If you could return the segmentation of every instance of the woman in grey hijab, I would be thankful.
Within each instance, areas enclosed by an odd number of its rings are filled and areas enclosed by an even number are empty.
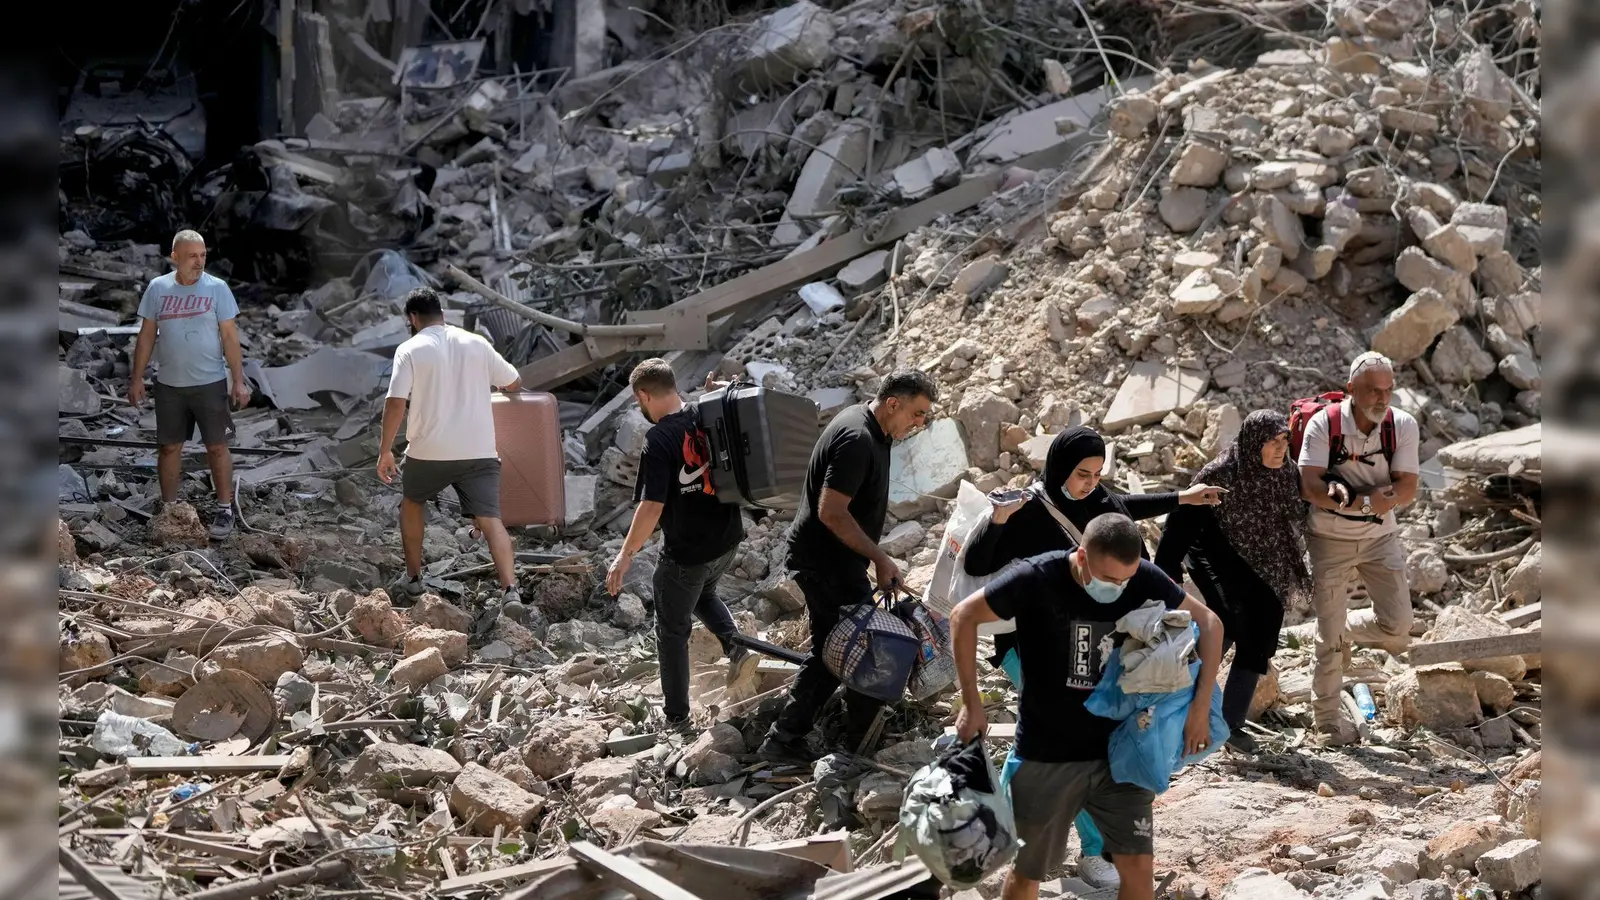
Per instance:
[[[1304,538],[1307,504],[1301,499],[1297,465],[1288,455],[1289,431],[1287,417],[1274,410],[1257,410],[1244,419],[1237,438],[1216,458],[1195,474],[1195,481],[1225,489],[1220,505],[1213,507],[1183,506],[1169,516],[1154,561],[1172,580],[1181,582],[1185,569],[1207,604],[1223,622],[1226,640],[1236,648],[1223,696],[1223,715],[1233,733],[1228,744],[1249,753],[1256,743],[1242,729],[1259,678],[1264,675],[1278,644],[1285,609],[1312,589]]]

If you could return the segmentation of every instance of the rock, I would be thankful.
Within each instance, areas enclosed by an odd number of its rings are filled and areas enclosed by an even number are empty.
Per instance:
[[[840,270],[836,277],[842,290],[851,297],[881,286],[887,279],[886,265],[890,251],[880,250],[871,252],[852,261]]]
[[[1185,410],[1199,400],[1210,382],[1210,371],[1189,369],[1157,362],[1140,362],[1135,364],[1119,388],[1102,420],[1102,431],[1113,433],[1134,425],[1145,425],[1159,422],[1170,412]]]
[[[565,474],[564,479],[564,492],[563,533],[587,533],[595,512],[596,497],[599,484],[599,476],[591,474]]]
[[[1437,379],[1446,383],[1464,385],[1483,380],[1496,371],[1496,360],[1483,347],[1472,331],[1463,325],[1456,325],[1445,332],[1440,338],[1430,358],[1430,368]]]
[[[1225,301],[1226,293],[1213,278],[1211,270],[1198,269],[1189,273],[1171,292],[1172,310],[1175,315],[1208,315],[1221,309]]]
[[[407,631],[403,636],[402,656],[411,657],[433,647],[439,650],[447,666],[452,668],[463,664],[467,661],[469,653],[467,635],[461,632],[425,626],[416,626]]]
[[[321,560],[314,567],[315,574],[327,579],[335,584],[357,589],[365,589],[380,583],[380,575],[376,566],[358,558],[344,557],[345,558]]]
[[[1480,258],[1496,250],[1503,250],[1509,233],[1508,214],[1503,207],[1482,203],[1460,203],[1454,211],[1450,219]]]
[[[1178,187],[1167,193],[1158,203],[1158,213],[1167,226],[1176,233],[1184,234],[1194,231],[1204,220],[1207,211],[1208,193],[1203,189],[1191,187]]]
[[[161,511],[152,518],[149,526],[152,539],[160,547],[185,547],[199,549],[207,547],[210,541],[209,534],[193,506],[181,501],[164,505]]]
[[[429,647],[413,655],[407,656],[394,666],[390,674],[391,681],[406,686],[414,692],[419,691],[435,679],[447,673],[450,669],[438,647]]]
[[[1470,274],[1478,269],[1477,255],[1473,247],[1456,224],[1452,223],[1441,226],[1433,232],[1422,237],[1422,246],[1431,255],[1457,271]]]
[[[1353,872],[1376,872],[1397,885],[1404,885],[1416,880],[1419,873],[1419,856],[1425,845],[1424,841],[1386,838],[1380,842],[1359,851],[1343,866],[1342,871]]]
[[[73,672],[100,666],[112,659],[114,655],[109,639],[98,631],[86,628],[81,629],[70,627],[59,637],[59,672]],[[84,673],[71,678],[68,683],[77,686],[86,683],[92,678],[104,677],[110,670],[100,673]]]
[[[952,498],[959,482],[971,463],[961,425],[954,418],[937,419],[925,429],[907,440],[896,444],[891,451],[889,511],[898,518],[909,518],[932,506],[929,497]],[[998,449],[999,434],[997,423],[993,444]]]
[[[493,836],[498,828],[509,834],[513,834],[525,828],[535,820],[543,809],[544,798],[526,791],[508,779],[476,763],[468,763],[455,778],[449,797],[449,807],[455,814],[468,822],[476,834]]]
[[[102,399],[89,381],[86,373],[82,370],[58,364],[58,412],[62,414],[85,416],[98,414],[102,406]]]
[[[1444,875],[1447,869],[1468,870],[1473,868],[1482,855],[1517,838],[1515,832],[1501,825],[1482,821],[1476,822],[1468,821],[1458,823],[1442,834],[1429,841],[1420,858],[1420,875],[1425,878],[1435,878]]]
[[[1536,292],[1518,292],[1508,296],[1492,297],[1486,301],[1486,314],[1507,333],[1515,337],[1522,337],[1531,329],[1541,325],[1542,295]]]
[[[529,769],[542,780],[548,780],[600,757],[604,751],[606,734],[599,725],[582,718],[551,716],[538,721],[522,744],[524,761]]]
[[[1283,877],[1261,869],[1247,869],[1225,888],[1221,895],[1221,900],[1305,900],[1305,896]]]
[[[664,155],[651,160],[646,169],[648,177],[653,183],[663,186],[670,186],[690,172],[693,167],[693,152],[686,150],[681,152]]]
[[[806,72],[821,68],[834,57],[836,32],[834,20],[828,11],[807,0],[799,0],[760,19],[748,30],[749,40],[725,75],[737,93],[764,93],[791,83]]]
[[[1022,413],[1013,402],[982,388],[965,392],[956,410],[956,416],[964,427],[971,464],[987,469],[995,466],[1000,450],[1000,432],[1004,426],[1018,421]]]
[[[274,687],[274,694],[287,713],[296,712],[309,706],[316,695],[316,686],[297,672],[285,672],[279,678]]]
[[[1514,296],[1523,289],[1527,282],[1527,273],[1510,253],[1498,248],[1484,255],[1477,268],[1479,282],[1485,292],[1492,296]]]
[[[426,626],[431,628],[470,634],[474,619],[469,613],[433,594],[424,594],[406,613],[405,617],[414,625]]]
[[[1258,201],[1256,218],[1253,223],[1271,245],[1279,249],[1287,260],[1297,259],[1306,240],[1303,224],[1298,216],[1275,195],[1262,195]]]
[[[1522,892],[1542,879],[1541,856],[1541,841],[1529,839],[1515,840],[1483,853],[1477,860],[1477,870],[1481,878],[1494,890],[1509,893]]]
[[[837,127],[807,156],[785,208],[790,217],[797,220],[811,218],[833,209],[833,198],[837,189],[865,167],[870,132],[860,121],[849,121]],[[780,15],[803,6],[816,10],[822,16],[829,15],[806,0],[800,2],[774,15]],[[792,236],[798,237],[798,229],[796,235],[775,234],[775,240],[783,241]],[[787,224],[788,229],[796,229],[792,224]]]
[[[758,591],[762,597],[773,602],[781,613],[793,613],[805,608],[804,597],[796,581],[787,575],[779,573],[769,578],[758,587]],[[720,655],[720,646],[717,653]]]
[[[1431,548],[1422,548],[1411,553],[1407,559],[1407,580],[1412,591],[1420,594],[1429,595],[1437,594],[1445,589],[1448,584],[1449,574],[1446,564],[1437,552]]]
[[[1502,595],[1515,601],[1518,606],[1525,606],[1541,600],[1542,544],[1536,543],[1525,555],[1505,581],[1502,587]]]
[[[612,620],[615,626],[625,631],[633,631],[642,627],[648,619],[648,613],[642,601],[636,596],[631,593],[623,592],[618,598],[612,614]]]
[[[895,168],[893,172],[893,179],[904,200],[920,200],[932,195],[939,186],[960,175],[961,169],[960,159],[946,148],[937,147]]]
[[[608,835],[616,842],[635,836],[641,836],[641,832],[656,828],[662,825],[664,821],[660,813],[651,810],[634,807],[606,806],[588,815],[588,820],[595,830]]]
[[[1388,681],[1386,693],[1386,712],[1389,719],[1405,727],[1422,726],[1437,730],[1469,727],[1477,724],[1481,719],[1476,689],[1467,671],[1457,664],[1451,663],[1410,669]]]
[[[1450,885],[1445,882],[1431,879],[1426,879],[1413,882],[1406,886],[1406,893],[1400,895],[1401,900],[1456,900],[1457,895]]]
[[[1395,275],[1402,285],[1416,292],[1430,289],[1438,292],[1462,315],[1472,313],[1472,293],[1469,279],[1463,274],[1430,257],[1418,247],[1408,247],[1396,258]]]
[[[1437,134],[1441,124],[1438,116],[1423,111],[1393,106],[1383,106],[1378,109],[1379,122],[1386,129],[1399,132],[1425,136]]]
[[[1391,183],[1387,170],[1379,165],[1352,170],[1346,178],[1346,187],[1352,196],[1369,199],[1381,199],[1390,196]]]
[[[726,762],[733,762],[732,756],[745,752],[745,742],[738,729],[726,723],[718,723],[698,736],[695,741],[683,750],[672,766],[672,770],[679,778],[689,778],[692,784],[719,784],[728,781],[737,774],[738,764],[733,764],[734,774],[728,774]]]
[[[961,293],[971,299],[976,299],[1003,283],[1010,274],[1009,267],[996,256],[986,256],[965,265],[951,284],[951,290]]]
[[[832,388],[821,388],[808,392],[806,396],[819,406],[819,427],[825,427],[838,413],[856,402],[856,394],[854,389],[846,387],[836,387]]]
[[[1404,363],[1421,357],[1438,337],[1459,320],[1459,313],[1438,291],[1431,288],[1422,288],[1413,293],[1404,304],[1387,315],[1376,329],[1371,338],[1371,348],[1399,363]]]
[[[298,672],[304,663],[304,653],[300,646],[287,637],[273,635],[242,642],[222,645],[211,652],[209,659],[224,668],[240,669],[264,684],[276,684],[278,679],[286,672]]]
[[[1522,390],[1540,390],[1542,386],[1542,378],[1538,364],[1531,356],[1519,353],[1502,358],[1498,366],[1499,373],[1513,386]]]
[[[351,625],[364,642],[382,647],[395,647],[407,628],[406,619],[393,609],[387,593],[381,590],[375,590],[370,594],[357,600],[350,613],[352,620]]]
[[[879,542],[879,546],[885,553],[897,559],[905,559],[920,546],[927,532],[921,524],[915,521],[906,521],[897,525]]]
[[[560,656],[569,656],[585,650],[612,647],[626,642],[627,634],[613,627],[584,620],[574,620],[550,625],[544,641],[550,650]]]
[[[1356,142],[1355,136],[1350,130],[1326,124],[1320,124],[1313,129],[1311,137],[1318,153],[1328,157],[1339,157],[1349,152]]]
[[[1505,635],[1513,633],[1513,629],[1494,618],[1477,614],[1458,606],[1446,606],[1438,615],[1434,624],[1421,640],[1428,643]],[[1521,680],[1527,674],[1527,665],[1522,656],[1509,656],[1492,659],[1460,661],[1461,667],[1467,671],[1487,671],[1499,674],[1511,681]]]
[[[350,773],[352,780],[388,786],[423,787],[436,780],[452,781],[462,771],[462,765],[448,753],[442,750],[410,744],[378,743],[369,746],[360,753]]]
[[[694,786],[709,786],[727,783],[740,775],[744,766],[732,757],[722,753],[713,751],[705,755],[697,766],[693,768],[688,777],[689,783]]]
[[[1215,186],[1220,180],[1228,162],[1227,152],[1203,141],[1190,140],[1184,147],[1171,169],[1170,179],[1174,185],[1207,188]]]
[[[623,758],[602,758],[585,763],[576,770],[572,779],[572,792],[583,802],[596,802],[617,794],[629,794],[633,791],[637,762]]]
[[[1440,460],[1444,465],[1463,471],[1482,475],[1517,474],[1525,470],[1542,470],[1542,429],[1540,423],[1449,445],[1440,451]]]

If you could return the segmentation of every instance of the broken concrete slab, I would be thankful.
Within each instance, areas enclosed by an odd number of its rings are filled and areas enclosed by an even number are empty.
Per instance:
[[[1459,665],[1451,663],[1408,669],[1388,682],[1385,701],[1387,718],[1403,726],[1436,729],[1452,729],[1474,726],[1482,719],[1476,689],[1468,672]]]
[[[890,253],[886,250],[878,250],[857,258],[842,268],[836,277],[844,293],[853,296],[880,286],[887,281],[887,265]]]
[[[458,774],[463,766],[446,751],[412,744],[379,743],[368,746],[358,757],[350,773],[352,780],[359,782],[372,782],[390,786],[422,787],[436,780],[452,781]]]
[[[920,200],[932,195],[939,188],[947,185],[961,174],[961,165],[956,155],[946,148],[938,147],[930,150],[918,157],[900,165],[893,170],[892,177],[904,200]]]
[[[1038,108],[1001,121],[973,154],[977,161],[1007,163],[1034,152],[1061,143],[1062,137],[1057,131],[1056,120],[1065,118],[1075,122],[1083,132],[1101,115],[1107,103],[1120,93],[1147,90],[1153,83],[1151,76],[1138,76],[1122,80],[1118,85],[1094,89]]]
[[[1021,413],[1015,403],[988,390],[976,389],[964,393],[955,412],[963,427],[968,441],[968,451],[971,463],[985,469],[993,468],[997,463],[1001,447],[1001,428],[1019,421]]]
[[[322,404],[311,394],[326,393],[332,396],[342,412],[349,413],[359,401],[375,392],[391,367],[391,360],[368,352],[351,348],[323,347],[305,358],[286,366],[264,368],[257,360],[247,360],[244,365],[245,375],[256,383],[277,408],[299,410],[318,409]]]
[[[1166,225],[1175,233],[1186,234],[1195,230],[1204,220],[1207,211],[1208,195],[1205,190],[1195,187],[1178,187],[1169,191],[1158,203],[1158,213]]]
[[[807,0],[800,0],[759,19],[751,27],[737,59],[725,70],[724,77],[738,93],[763,93],[791,83],[801,74],[824,66],[834,55],[835,23],[829,11]]]
[[[1228,163],[1228,152],[1206,141],[1190,140],[1184,147],[1171,169],[1169,177],[1173,185],[1206,188],[1214,187],[1221,180]]]
[[[960,424],[953,418],[938,419],[923,431],[896,445],[891,451],[889,511],[898,518],[908,518],[932,506],[932,497],[951,498],[970,464],[967,447]]]
[[[1102,431],[1114,432],[1136,425],[1146,425],[1161,421],[1168,413],[1186,409],[1194,404],[1205,392],[1210,380],[1210,370],[1185,368],[1158,362],[1146,361],[1135,364],[1120,386],[1102,421]]]
[[[440,650],[434,647],[430,647],[414,655],[403,659],[390,671],[390,679],[395,683],[403,685],[414,691],[419,691],[435,679],[447,673],[449,669]]]
[[[1526,838],[1512,841],[1483,853],[1477,860],[1478,875],[1494,890],[1508,894],[1518,894],[1542,880],[1541,855],[1541,841]]]
[[[961,293],[971,299],[977,299],[1004,282],[1010,275],[1010,268],[996,256],[985,256],[964,266],[951,284],[951,289]]]
[[[820,388],[807,393],[807,397],[817,404],[819,411],[819,426],[824,427],[838,413],[856,402],[856,394],[854,389],[845,387]]]
[[[469,823],[474,833],[489,836],[503,833],[514,835],[532,822],[544,808],[544,798],[525,790],[507,778],[476,763],[469,763],[455,776],[449,797],[450,810]]]
[[[93,415],[101,412],[102,400],[85,373],[81,370],[58,364],[58,413],[72,415]]]
[[[864,122],[852,119],[836,127],[807,157],[785,207],[786,213],[793,219],[814,222],[821,214],[834,208],[833,198],[836,190],[848,180],[861,177],[866,163],[870,131]],[[798,226],[791,223],[787,227],[793,231],[795,241],[801,236]],[[789,242],[777,233],[785,229],[775,229],[774,240],[780,243]]]
[[[1207,315],[1222,309],[1227,293],[1213,280],[1210,269],[1196,269],[1188,273],[1173,290],[1171,294],[1173,312],[1177,315]]]
[[[1424,288],[1415,292],[1399,307],[1390,312],[1375,329],[1371,337],[1371,348],[1385,355],[1397,363],[1406,363],[1422,357],[1435,340],[1459,320],[1459,312],[1439,292],[1430,288]]]
[[[1440,457],[1445,465],[1457,470],[1483,475],[1542,471],[1542,422],[1524,427],[1452,444],[1441,450]]]

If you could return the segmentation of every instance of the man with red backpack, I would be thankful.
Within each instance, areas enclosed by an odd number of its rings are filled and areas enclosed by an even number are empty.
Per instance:
[[[1302,497],[1311,504],[1307,541],[1312,564],[1315,610],[1318,620],[1313,681],[1313,714],[1317,730],[1333,745],[1358,742],[1355,724],[1340,714],[1345,661],[1353,643],[1373,644],[1396,654],[1408,646],[1413,614],[1406,574],[1406,559],[1394,510],[1415,500],[1419,475],[1419,426],[1411,415],[1390,405],[1396,378],[1391,360],[1371,351],[1359,355],[1350,365],[1346,390],[1296,402],[1291,414],[1291,450],[1299,461]],[[1371,609],[1347,611],[1348,581],[1359,575],[1372,599]]]

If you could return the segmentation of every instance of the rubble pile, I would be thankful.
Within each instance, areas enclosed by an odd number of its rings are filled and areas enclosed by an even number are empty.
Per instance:
[[[765,658],[752,678],[729,684],[716,640],[697,626],[692,637],[694,729],[676,734],[662,725],[652,623],[655,543],[636,556],[619,598],[604,593],[604,571],[626,532],[645,429],[612,368],[559,386],[569,476],[567,524],[517,535],[524,615],[471,634],[489,554],[445,502],[424,533],[426,595],[404,608],[383,589],[399,574],[398,493],[371,475],[388,353],[406,336],[395,302],[417,283],[450,289],[450,320],[485,332],[520,365],[563,351],[569,338],[513,312],[519,304],[580,324],[612,324],[885,222],[897,211],[985,177],[994,192],[747,309],[706,349],[669,353],[686,390],[712,370],[812,397],[826,422],[902,364],[931,371],[944,390],[934,422],[895,449],[885,547],[915,589],[928,583],[956,486],[1024,485],[1038,476],[1052,435],[1071,424],[1092,424],[1113,443],[1107,485],[1129,493],[1177,489],[1230,441],[1244,415],[1337,387],[1351,357],[1375,347],[1400,363],[1395,401],[1423,424],[1423,493],[1401,516],[1417,618],[1412,655],[1357,649],[1346,679],[1371,687],[1380,708],[1358,749],[1326,751],[1309,739],[1312,628],[1297,609],[1250,716],[1265,753],[1184,772],[1157,806],[1157,868],[1181,898],[1537,896],[1540,846],[1540,586],[1540,301],[1537,83],[1495,40],[1537,45],[1537,13],[1514,4],[1481,21],[1410,0],[1335,3],[1332,32],[1301,34],[1236,67],[1223,51],[1269,40],[1260,27],[1184,37],[1192,18],[1166,23],[1187,64],[1088,90],[1083,77],[1110,22],[1165,21],[1139,5],[1059,22],[1023,4],[1006,13],[871,0],[833,12],[801,0],[653,59],[578,74],[540,91],[532,78],[489,78],[343,103],[308,136],[256,144],[208,191],[220,210],[270,209],[294,235],[237,290],[255,405],[237,416],[240,534],[210,543],[188,503],[153,515],[153,414],[124,407],[137,288],[163,268],[155,245],[105,241],[90,215],[63,221],[60,571],[64,846],[146,881],[281,890],[279,877],[432,897],[546,885],[576,843],[647,854],[657,841],[780,847],[825,830],[860,870],[890,863],[901,788],[955,716],[953,696],[892,706],[871,758],[835,752],[809,770],[761,765],[752,752],[776,714],[794,665]],[[788,511],[757,516],[721,589],[742,631],[793,651],[808,646],[803,599],[784,565]],[[348,269],[309,288],[277,280],[310,245],[347,256]],[[982,674],[991,723],[1010,719],[1015,698],[1002,674]],[[1470,639],[1483,658],[1429,657],[1427,648]],[[1005,35],[1030,22],[1071,55]],[[454,265],[507,301],[492,306],[446,268]],[[1057,163],[1018,165],[1068,141]],[[1094,894],[1065,878],[1055,896]],[[961,900],[999,896],[994,879]]]

